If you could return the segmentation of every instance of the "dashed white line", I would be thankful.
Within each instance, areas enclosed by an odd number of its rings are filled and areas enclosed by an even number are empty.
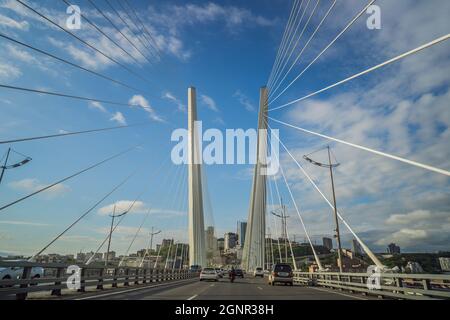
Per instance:
[[[197,297],[199,296],[197,294],[187,299],[188,301],[193,300]]]
[[[258,286],[257,288],[260,290],[262,290],[264,289]]]

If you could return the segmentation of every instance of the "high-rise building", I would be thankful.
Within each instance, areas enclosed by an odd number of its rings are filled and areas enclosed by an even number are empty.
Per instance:
[[[395,244],[396,243],[391,243],[389,244],[387,249],[388,253],[393,254],[400,254],[400,247]]]
[[[238,228],[237,232],[239,244],[242,248],[244,246],[245,242],[246,232],[247,226],[247,222],[243,222],[239,221],[238,224]]]
[[[237,238],[237,234],[236,233],[228,232],[230,233],[226,233],[224,239],[224,250],[226,251],[230,249],[232,249],[236,247]]]
[[[352,253],[353,251],[354,255],[361,256],[365,253],[364,252],[359,242],[355,239],[353,239],[352,242]]]
[[[332,239],[327,237],[323,237],[322,242],[323,240],[323,246],[329,250],[332,250],[333,248],[333,243]]]
[[[218,239],[217,240],[217,244],[218,250],[223,251],[224,249],[224,238],[220,238]]]
[[[206,249],[209,251],[213,251],[217,250],[217,240],[215,236],[215,231],[213,226],[208,226],[206,232]]]

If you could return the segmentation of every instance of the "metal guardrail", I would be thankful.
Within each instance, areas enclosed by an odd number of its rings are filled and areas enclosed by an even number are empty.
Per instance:
[[[413,299],[417,300],[440,299],[450,299],[450,275],[414,274],[382,273],[379,274],[379,281],[376,287],[374,285],[368,286],[368,280],[373,280],[373,275],[366,273],[343,273],[323,272],[311,273],[294,271],[294,281],[299,284],[327,287],[332,289],[345,290],[352,292],[357,292],[368,295],[373,295],[398,299]]]
[[[67,289],[67,280],[73,273],[67,273],[68,264],[64,264],[0,261],[0,267],[9,268],[18,268],[21,275],[16,279],[0,279],[0,299],[7,299],[14,295],[17,300],[25,300],[30,292],[43,292],[48,291],[54,296],[62,296],[62,289]],[[110,267],[106,268],[101,266],[79,265],[81,269],[80,286],[77,292],[85,292],[87,287],[95,287],[96,290],[103,290],[105,285],[109,284],[114,288],[121,286],[126,287],[132,284],[135,285],[156,282],[162,282],[194,278],[198,276],[198,272],[192,272],[188,270],[168,270],[141,268],[121,267]],[[44,272],[43,276],[31,278],[33,268],[43,268]]]

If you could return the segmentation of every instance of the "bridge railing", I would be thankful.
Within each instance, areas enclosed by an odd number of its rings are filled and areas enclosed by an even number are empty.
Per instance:
[[[381,273],[377,275],[371,275],[367,273],[344,273],[322,272],[311,273],[305,272],[294,272],[294,281],[298,284],[313,286],[318,286],[370,295],[400,299],[450,299],[450,275],[432,274],[409,274],[387,273]]]
[[[6,268],[17,276],[9,278],[4,271],[0,280],[0,299],[9,299],[12,297],[16,299],[22,300],[27,298],[29,293],[42,292],[47,292],[54,296],[61,296],[64,289],[68,289],[67,280],[73,274],[67,272],[69,265],[67,264],[0,261],[0,268]],[[88,287],[95,290],[103,290],[105,285],[109,285],[113,288],[156,282],[163,282],[187,279],[198,277],[198,273],[187,270],[171,270],[125,267],[107,267],[87,265],[79,265],[80,269],[79,288],[74,291],[85,292]],[[41,268],[39,272],[37,268]]]

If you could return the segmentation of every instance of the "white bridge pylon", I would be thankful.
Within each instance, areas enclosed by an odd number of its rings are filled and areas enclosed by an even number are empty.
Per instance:
[[[197,118],[196,89],[193,86],[188,89],[188,176],[188,217],[189,247],[189,261],[190,265],[198,265],[202,267],[207,267],[205,237],[204,218],[203,197],[202,190],[201,150],[199,150],[199,134],[195,125]]]
[[[246,240],[244,244],[242,263],[243,267],[248,271],[255,270],[256,267],[265,267],[265,235],[266,223],[265,219],[266,215],[266,175],[261,172],[265,169],[267,162],[267,124],[265,120],[267,116],[268,107],[267,103],[268,99],[268,92],[266,87],[260,88],[260,107],[258,121],[257,159],[254,171],[253,181],[248,216],[248,220],[246,234]]]

